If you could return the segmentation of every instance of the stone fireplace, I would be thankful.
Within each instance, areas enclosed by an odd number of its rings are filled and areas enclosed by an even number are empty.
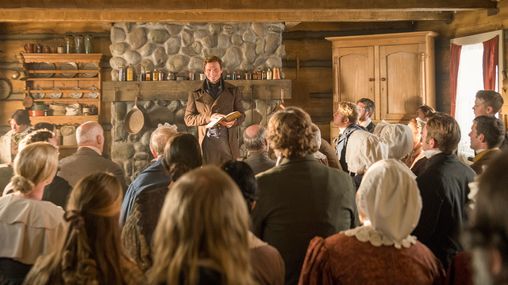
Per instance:
[[[149,149],[149,141],[151,133],[160,124],[168,123],[176,125],[179,132],[188,132],[196,135],[197,127],[187,127],[184,123],[184,114],[186,103],[189,93],[200,85],[202,81],[171,81],[149,82],[117,82],[111,81],[103,83],[103,104],[111,104],[111,158],[123,167],[128,183],[149,163],[152,158]],[[239,87],[242,95],[242,103],[245,110],[246,118],[239,131],[252,124],[265,124],[272,113],[276,111],[282,100],[291,98],[291,82],[287,80],[232,80],[231,83]],[[125,115],[134,105],[134,100],[138,96],[138,105],[143,106],[148,119],[145,128],[138,134],[129,134],[125,125]]]
[[[118,81],[120,69],[130,66],[134,68],[136,80],[142,70],[156,70],[165,74],[172,73],[184,80],[191,73],[201,72],[204,57],[215,55],[223,60],[224,73],[243,74],[275,67],[282,68],[282,59],[285,55],[285,50],[282,44],[282,33],[285,27],[284,23],[203,23],[181,24],[153,23],[115,23],[111,29],[111,44],[110,49],[112,56],[110,60],[112,82],[103,82],[103,106],[109,104],[111,108],[111,158],[123,167],[129,183],[147,164],[152,159],[149,149],[149,141],[152,131],[161,123],[175,124],[180,132],[188,132],[196,134],[196,128],[188,128],[183,120],[186,101],[190,92],[198,87],[203,81],[195,80],[161,81]],[[282,99],[291,98],[291,82],[287,80],[231,80],[231,83],[239,87],[242,94],[244,108],[246,112],[246,119],[240,130],[253,123],[265,124],[268,118],[280,104]],[[139,97],[138,104],[144,107],[150,124],[137,134],[129,134],[125,126],[125,115],[133,107],[135,97]]]

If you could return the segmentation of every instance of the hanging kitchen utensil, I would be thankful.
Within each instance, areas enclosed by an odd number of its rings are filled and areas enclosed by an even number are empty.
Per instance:
[[[10,84],[7,80],[1,79],[0,80],[0,100],[2,100],[8,98],[11,93],[12,89]]]
[[[285,108],[284,97],[285,89],[283,88],[281,88],[280,101],[280,103],[278,107],[280,110],[284,110],[286,107]]]
[[[143,107],[138,105],[138,98],[140,98],[140,87],[138,84],[138,94],[135,98],[134,107],[126,114],[125,121],[125,125],[128,133],[133,134],[137,134],[141,132],[148,124],[148,118],[145,111]]]
[[[25,96],[23,100],[23,106],[26,108],[30,108],[32,107],[34,102],[34,98],[32,96],[28,91],[26,94],[25,92]]]

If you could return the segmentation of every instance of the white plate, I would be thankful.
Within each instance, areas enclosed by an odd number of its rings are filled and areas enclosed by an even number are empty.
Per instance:
[[[58,99],[62,97],[62,92],[55,92],[53,93],[48,93],[48,98],[54,99]]]
[[[88,92],[84,94],[84,97],[87,98],[95,99],[99,97],[99,93],[97,92]]]
[[[98,74],[98,69],[99,67],[94,63],[81,63],[79,67],[80,70],[97,70],[97,72],[81,73],[80,72],[79,77],[88,78],[96,77]]]
[[[72,98],[77,99],[82,97],[83,93],[84,92],[71,92],[73,93],[69,93],[69,96]]]
[[[76,76],[78,68],[77,64],[72,62],[68,62],[66,63],[60,63],[57,65],[57,69],[60,70],[75,70],[76,72],[72,72],[58,73],[58,77],[69,78]]]
[[[40,63],[30,63],[29,68],[31,70],[55,70],[55,64],[42,62],[38,62]],[[49,78],[53,76],[55,74],[53,73],[30,73],[30,77],[47,78]]]
[[[34,93],[33,96],[34,99],[43,99],[45,97],[45,93],[43,92],[39,92],[41,93]]]

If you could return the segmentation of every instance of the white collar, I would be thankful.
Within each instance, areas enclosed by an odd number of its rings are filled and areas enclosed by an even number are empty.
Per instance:
[[[359,125],[365,128],[366,127],[372,122],[371,118],[368,118],[364,121],[359,121]]]
[[[428,150],[425,150],[423,151],[426,158],[429,159],[434,156],[440,153],[442,153],[442,151],[438,149],[432,149]]]
[[[417,238],[415,236],[409,235],[400,241],[395,241],[385,236],[380,232],[376,231],[372,226],[368,225],[366,226],[361,226],[353,229],[347,230],[343,232],[346,236],[353,236],[357,239],[362,242],[368,242],[372,245],[376,247],[385,246],[393,246],[398,249],[404,248],[408,248],[417,242]]]

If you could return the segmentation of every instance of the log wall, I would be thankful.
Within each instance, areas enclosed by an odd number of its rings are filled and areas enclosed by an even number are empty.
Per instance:
[[[508,24],[508,2],[500,1],[497,15],[488,16],[487,10],[456,13],[453,21],[449,22],[438,21],[420,22],[412,22],[406,21],[396,22],[358,23],[296,23],[287,27],[283,37],[283,43],[286,47],[286,56],[283,69],[287,79],[292,80],[292,98],[285,104],[300,106],[308,112],[321,129],[325,138],[329,138],[329,123],[332,118],[332,79],[331,44],[323,38],[330,36],[342,36],[360,34],[403,32],[422,30],[431,30],[439,33],[436,43],[436,100],[438,110],[448,112],[450,104],[448,92],[449,86],[448,74],[449,50],[449,42],[451,38],[502,29]],[[94,33],[94,49],[106,55],[103,67],[103,80],[110,80],[110,73],[107,68],[110,55],[109,47],[110,43],[109,34],[111,25],[104,22],[67,22],[51,23],[33,22],[31,23],[0,23],[0,79],[8,79],[12,86],[13,94],[6,100],[0,101],[0,130],[7,128],[7,120],[14,110],[22,107],[20,101],[23,97],[24,82],[11,79],[16,70],[20,70],[21,66],[15,56],[22,51],[25,43],[36,42],[46,45],[62,45],[65,32],[80,33]],[[107,114],[103,121],[108,121],[109,112],[108,108],[103,108],[103,113]],[[508,80],[504,79],[503,89],[508,88]],[[503,111],[508,114],[508,105],[504,105]],[[504,58],[508,57],[508,49],[505,49]],[[506,92],[502,93],[508,103]]]

